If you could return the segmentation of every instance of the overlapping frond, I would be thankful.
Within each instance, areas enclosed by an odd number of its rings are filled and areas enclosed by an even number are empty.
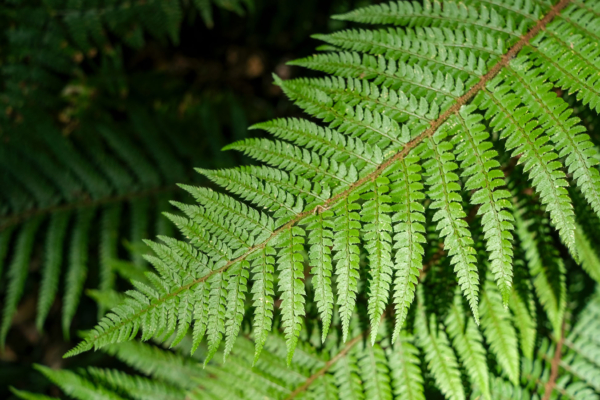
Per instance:
[[[358,22],[398,25],[387,30],[350,30],[319,37],[332,45],[325,52],[291,63],[325,73],[329,76],[284,81],[275,76],[275,84],[312,119],[280,119],[255,125],[277,139],[246,139],[227,146],[267,165],[198,171],[236,197],[185,185],[201,206],[174,203],[185,215],[169,215],[189,242],[185,258],[171,243],[166,244],[179,258],[150,257],[159,275],[147,274],[149,284],[138,284],[126,302],[114,309],[70,355],[133,338],[141,330],[142,338],[163,340],[176,330],[178,341],[192,325],[196,350],[206,330],[209,361],[225,338],[225,354],[234,353],[234,337],[239,333],[249,291],[252,295],[255,348],[252,364],[260,365],[260,352],[268,346],[267,333],[274,324],[283,328],[289,365],[300,339],[308,293],[313,295],[322,324],[321,340],[323,344],[339,316],[342,342],[349,338],[357,300],[364,292],[370,324],[372,359],[379,360],[385,353],[376,346],[380,323],[391,298],[396,310],[391,342],[401,339],[419,281],[426,278],[426,269],[444,256],[470,308],[473,320],[457,310],[461,302],[456,298],[451,316],[419,313],[416,333],[437,384],[451,398],[465,398],[458,360],[465,365],[470,381],[490,399],[494,380],[488,377],[482,336],[512,384],[519,381],[519,342],[526,359],[533,359],[536,319],[532,300],[515,279],[525,279],[514,270],[526,261],[537,296],[559,338],[566,305],[564,266],[555,248],[547,251],[539,236],[551,241],[552,228],[577,262],[579,247],[588,266],[595,262],[577,229],[574,206],[567,188],[571,177],[592,208],[597,211],[598,175],[594,145],[560,96],[553,94],[553,84],[577,93],[587,106],[595,104],[588,94],[593,92],[597,79],[591,76],[598,55],[589,42],[597,33],[598,16],[584,17],[576,8],[591,7],[586,3],[487,0],[483,2],[395,2],[356,10],[337,18]],[[523,195],[505,189],[505,175],[528,175],[540,206],[534,222],[514,209],[510,198]],[[323,397],[334,393],[333,384],[345,393],[354,391],[354,364],[349,364],[333,379],[318,375]],[[579,70],[557,55],[565,32],[569,32]],[[392,391],[378,390],[377,368],[373,368],[368,390],[385,399]],[[421,397],[419,385],[397,376],[391,381],[410,388],[412,398]],[[553,72],[557,67],[570,69],[569,81]],[[395,364],[396,371],[414,371],[410,364]],[[442,242],[442,248],[431,249],[428,243]],[[433,362],[441,357],[449,362],[440,365]],[[353,354],[360,365],[367,358]],[[479,281],[490,275],[482,290]],[[478,331],[480,311],[483,335]],[[524,168],[515,169],[513,159]]]
[[[0,276],[8,291],[2,293],[3,317],[0,339],[3,343],[16,307],[22,299],[21,286],[39,278],[39,293],[37,300],[36,326],[41,332],[59,296],[62,303],[62,326],[65,338],[69,336],[72,319],[75,315],[85,286],[96,285],[101,292],[114,288],[117,274],[129,277],[141,274],[148,268],[142,254],[149,250],[141,241],[154,234],[173,235],[172,225],[159,222],[164,218],[160,213],[168,208],[168,195],[177,181],[189,181],[185,165],[195,157],[180,153],[177,143],[181,135],[168,136],[157,127],[166,116],[158,115],[151,117],[139,109],[128,114],[123,124],[108,120],[97,125],[98,131],[88,132],[89,124],[65,137],[51,121],[43,119],[34,124],[33,119],[11,130],[0,150],[0,184],[2,188],[2,203],[0,209],[1,264],[0,271],[21,265],[6,279]],[[21,232],[29,232],[28,227],[34,220],[38,227],[31,240],[42,245],[29,249],[19,244]],[[37,259],[41,261],[39,268],[30,268],[30,263]],[[88,271],[98,271],[98,277],[90,277]],[[139,119],[147,122],[138,127]]]

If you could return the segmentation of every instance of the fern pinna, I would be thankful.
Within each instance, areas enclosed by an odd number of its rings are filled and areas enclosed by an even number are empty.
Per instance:
[[[366,287],[371,343],[375,343],[383,315],[395,314],[391,340],[398,344],[415,296],[427,274],[428,260],[436,259],[451,272],[470,309],[474,320],[449,321],[448,332],[438,328],[439,320],[423,306],[414,316],[417,343],[421,342],[441,391],[451,398],[464,398],[456,367],[435,364],[434,359],[454,357],[450,342],[457,348],[461,363],[484,363],[479,325],[507,378],[516,385],[520,369],[517,345],[529,354],[533,351],[530,325],[534,323],[533,291],[550,319],[556,340],[561,339],[566,307],[565,266],[546,236],[533,232],[555,232],[574,260],[582,260],[595,275],[599,264],[587,261],[590,245],[577,222],[572,200],[576,195],[594,216],[600,213],[600,177],[596,168],[597,150],[570,106],[555,90],[571,92],[585,106],[600,112],[600,57],[597,46],[600,35],[600,7],[594,0],[490,0],[455,3],[451,1],[400,2],[366,7],[335,18],[362,23],[396,27],[348,30],[318,37],[328,43],[323,52],[291,63],[328,74],[324,77],[275,80],[288,97],[313,119],[278,119],[253,126],[271,133],[276,139],[249,139],[226,146],[240,151],[266,165],[197,171],[228,191],[230,195],[199,187],[181,186],[193,195],[199,205],[174,204],[182,213],[168,215],[189,241],[164,238],[148,244],[157,255],[147,257],[158,273],[146,274],[150,284],[136,284],[128,299],[101,320],[96,328],[66,356],[136,338],[165,340],[175,332],[178,342],[192,328],[195,349],[206,336],[209,361],[225,339],[225,356],[231,351],[244,317],[244,303],[251,292],[254,309],[255,363],[276,317],[275,306],[279,308],[290,363],[302,328],[307,293],[313,293],[325,336],[334,317],[340,320],[343,340],[347,340],[358,294]],[[468,376],[475,382],[486,382],[488,376],[471,367]],[[520,345],[510,322],[513,314],[524,317],[518,322]],[[450,282],[446,272],[436,269],[430,279]],[[443,307],[462,307],[450,291]],[[535,197],[522,187],[531,184]]]
[[[530,355],[516,358],[522,367],[515,374],[499,374],[487,366],[488,353],[473,318],[464,313],[460,291],[457,291],[445,321],[439,320],[432,313],[428,319],[423,301],[418,301],[413,334],[404,329],[391,345],[391,332],[381,328],[374,345],[361,333],[362,328],[355,314],[349,328],[352,338],[345,343],[339,340],[337,324],[321,348],[321,334],[317,328],[311,332],[303,329],[298,347],[291,361],[287,362],[286,339],[279,333],[270,334],[259,360],[255,360],[253,342],[242,335],[236,340],[225,363],[218,356],[202,368],[208,350],[203,343],[193,355],[188,355],[193,341],[189,336],[173,347],[175,352],[150,344],[135,342],[113,344],[101,349],[129,367],[129,373],[115,369],[90,367],[74,371],[53,369],[39,365],[35,368],[70,397],[82,400],[93,398],[117,400],[124,399],[159,399],[163,400],[188,399],[262,399],[277,400],[308,399],[374,399],[381,400],[396,399],[419,400],[436,397],[430,388],[432,379],[448,399],[465,399],[469,391],[472,399],[539,399],[554,398],[584,400],[598,399],[600,368],[597,360],[600,325],[600,297],[598,293],[587,299],[568,334],[568,340],[559,342],[560,350],[545,337],[536,345]],[[27,400],[45,400],[54,398],[10,388],[17,397]],[[471,388],[463,384],[458,362],[463,363]],[[553,378],[555,366],[560,366],[562,374],[558,381]],[[498,307],[502,310],[499,291],[495,290]],[[422,372],[426,365],[431,373],[429,377]],[[173,335],[165,344],[172,345]]]

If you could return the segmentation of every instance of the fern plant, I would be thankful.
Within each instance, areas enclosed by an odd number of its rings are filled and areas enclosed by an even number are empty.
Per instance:
[[[305,312],[306,295],[303,252],[308,249],[316,301],[326,334],[336,305],[346,341],[360,283],[360,249],[363,244],[368,258],[368,307],[373,343],[391,294],[396,319],[392,341],[399,336],[420,279],[429,227],[438,238],[476,323],[487,329],[479,310],[492,314],[490,299],[499,296],[506,308],[513,292],[515,245],[527,246],[527,235],[517,241],[513,234],[522,230],[511,199],[520,194],[508,191],[505,175],[510,156],[518,158],[518,165],[509,175],[526,174],[549,221],[574,260],[578,261],[581,242],[567,180],[567,173],[596,215],[600,210],[600,185],[595,148],[567,104],[551,90],[556,86],[575,93],[582,103],[598,112],[598,6],[595,2],[565,1],[554,4],[542,1],[492,1],[479,4],[445,2],[395,3],[368,7],[335,17],[358,22],[401,26],[386,30],[350,30],[319,37],[331,44],[327,51],[292,63],[331,74],[326,77],[275,81],[298,106],[328,126],[301,119],[279,119],[254,126],[272,133],[278,140],[248,139],[228,146],[268,165],[199,172],[240,199],[202,188],[183,186],[197,199],[199,206],[175,204],[185,215],[169,215],[190,243],[164,238],[161,243],[147,242],[157,255],[147,257],[159,273],[149,275],[152,286],[139,286],[129,299],[102,320],[93,332],[68,355],[130,339],[141,332],[143,340],[177,331],[180,340],[192,325],[196,348],[206,332],[210,360],[224,337],[226,355],[240,330],[249,280],[252,284],[257,357],[271,328],[276,287],[281,297],[281,318],[291,360]],[[565,307],[560,280],[564,280],[564,266],[557,262],[555,273],[545,276],[545,264],[536,269],[533,254],[525,254],[539,299],[549,315],[558,338]],[[479,256],[472,232],[480,228],[485,246]],[[496,285],[480,284],[489,273]],[[242,200],[255,204],[259,209],[249,208]],[[559,279],[558,287],[548,280]]]
[[[167,214],[188,241],[162,236],[159,242],[146,242],[155,253],[145,257],[157,270],[132,284],[136,287],[67,356],[141,337],[178,346],[187,341],[190,352],[206,348],[201,357],[208,369],[218,351],[229,360],[218,369],[226,376],[220,384],[205,378],[193,396],[211,398],[258,397],[274,385],[287,388],[269,397],[422,398],[432,389],[451,399],[550,396],[591,399],[597,391],[596,299],[580,314],[583,304],[576,301],[591,287],[577,263],[596,281],[600,275],[600,265],[592,239],[598,237],[597,218],[600,213],[600,184],[597,167],[597,147],[574,112],[583,107],[596,113],[600,110],[599,61],[600,7],[596,1],[490,0],[483,2],[400,2],[362,8],[335,18],[395,28],[353,29],[317,37],[327,42],[322,53],[291,63],[328,74],[324,77],[274,81],[312,119],[280,119],[255,125],[276,139],[248,139],[226,146],[264,163],[230,169],[198,171],[230,194],[182,184],[199,204],[173,203],[180,212]],[[107,383],[107,391],[136,387],[135,380],[102,372],[60,376],[42,369],[57,382],[85,389],[67,389],[75,398],[91,392],[85,376]],[[304,360],[308,341],[322,357],[320,362]],[[243,382],[260,382],[255,392],[239,386],[240,376],[253,376]],[[246,343],[243,366],[232,367],[240,353],[239,343]],[[249,352],[247,338],[237,338],[240,332],[251,334],[255,349]],[[284,374],[298,362],[309,372]],[[572,107],[560,94],[572,93],[579,105]],[[274,358],[285,360],[288,370],[281,364],[260,369]],[[274,373],[273,385],[258,378]],[[318,317],[321,329],[306,330]],[[251,322],[245,313],[250,304],[255,315]],[[286,345],[274,351],[275,336]],[[579,314],[579,321],[572,330],[569,323]],[[283,336],[268,334],[275,326]],[[582,351],[585,341],[596,343]]]
[[[168,127],[178,126],[184,133],[189,122],[205,124],[208,132],[218,133],[217,115],[239,114],[240,109],[231,98],[221,103],[205,101],[195,107],[195,117],[175,118],[168,112],[159,111],[153,116],[128,102],[131,110],[125,123],[114,122],[106,111],[100,119],[81,118],[76,128],[66,137],[56,124],[37,113],[12,127],[10,134],[3,137],[6,141],[0,148],[0,184],[3,189],[0,207],[0,287],[7,289],[1,295],[0,347],[4,347],[11,323],[25,291],[37,292],[36,328],[41,332],[54,303],[62,308],[62,328],[64,337],[69,338],[72,323],[85,287],[96,287],[89,294],[95,297],[110,295],[109,289],[117,289],[117,277],[142,279],[148,267],[142,255],[147,251],[141,240],[154,234],[173,235],[172,225],[160,214],[167,209],[177,182],[193,180],[186,172],[191,166],[203,162],[200,157],[213,151],[208,143],[183,134],[167,135]],[[35,271],[28,269],[31,261],[40,265]],[[193,142],[196,154],[185,148]],[[211,125],[206,125],[206,114],[211,114]]]
[[[414,399],[437,398],[431,390],[432,382],[447,398],[464,399],[469,392],[471,399],[598,399],[600,367],[597,359],[600,324],[600,297],[596,291],[565,331],[568,338],[556,345],[546,338],[539,340],[529,355],[516,356],[516,376],[506,372],[498,373],[488,367],[486,359],[490,356],[473,319],[464,312],[460,292],[457,291],[445,320],[439,320],[435,313],[429,313],[424,305],[423,294],[420,290],[414,326],[401,332],[393,345],[385,324],[373,345],[366,332],[362,332],[357,313],[353,316],[350,329],[351,340],[346,343],[341,342],[337,323],[325,342],[321,344],[321,332],[302,330],[299,345],[291,361],[287,362],[285,338],[278,334],[270,334],[260,359],[255,359],[252,341],[242,336],[237,339],[225,364],[216,357],[203,369],[207,349],[203,346],[192,356],[187,355],[192,344],[190,337],[177,344],[175,353],[153,345],[136,342],[113,344],[102,349],[139,373],[134,375],[119,370],[90,367],[76,371],[56,370],[41,366],[35,368],[71,397],[83,400],[91,397],[105,399],[301,399]],[[23,399],[55,399],[12,388],[13,393]],[[498,313],[494,318],[507,314],[502,307],[499,292],[489,312]],[[506,357],[512,357],[511,350],[517,350],[516,343],[508,343]],[[502,328],[513,328],[510,319],[499,323]],[[461,378],[461,363],[467,379]],[[508,338],[508,331],[497,331]],[[173,334],[167,344],[172,344]]]

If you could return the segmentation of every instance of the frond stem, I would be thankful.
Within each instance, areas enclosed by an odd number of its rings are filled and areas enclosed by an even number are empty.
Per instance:
[[[550,377],[548,381],[545,386],[544,392],[544,396],[541,400],[549,400],[556,384],[556,381],[558,377],[559,366],[561,359],[562,352],[562,348],[564,341],[565,334],[564,333],[565,324],[563,320],[561,337],[557,344],[555,351],[554,356],[551,363],[551,372]]]
[[[153,308],[171,298],[218,273],[222,273],[233,265],[243,260],[255,251],[263,248],[275,237],[283,231],[298,223],[305,218],[315,213],[319,207],[329,208],[339,200],[346,197],[352,192],[366,183],[375,179],[396,162],[403,159],[413,149],[424,140],[432,136],[436,131],[450,116],[459,111],[460,107],[476,96],[479,91],[485,88],[485,84],[496,76],[517,54],[536,35],[564,8],[569,4],[571,0],[562,0],[551,9],[548,14],[538,21],[536,25],[513,46],[488,73],[481,77],[480,81],[476,84],[465,94],[457,99],[456,103],[450,107],[435,120],[430,123],[430,127],[409,142],[395,155],[384,162],[374,171],[352,184],[345,190],[334,196],[322,204],[301,213],[281,227],[276,230],[263,242],[250,248],[246,253],[235,259],[229,261],[221,267],[192,282],[161,298],[159,302],[154,303],[134,315],[133,319],[143,314],[149,309]],[[103,336],[108,335],[132,320],[129,318],[118,323],[100,334]]]

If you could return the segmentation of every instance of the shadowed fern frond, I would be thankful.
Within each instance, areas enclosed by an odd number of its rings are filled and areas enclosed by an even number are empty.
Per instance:
[[[163,340],[177,330],[179,339],[193,325],[195,349],[206,331],[209,362],[224,338],[227,355],[244,319],[244,303],[249,292],[254,306],[255,363],[268,342],[265,334],[279,317],[287,345],[287,361],[291,364],[312,293],[323,325],[321,332],[323,342],[336,315],[340,320],[343,342],[348,339],[357,300],[365,301],[374,345],[391,297],[395,310],[392,343],[399,340],[418,286],[427,274],[422,262],[442,258],[453,274],[437,270],[438,277],[457,282],[474,319],[418,315],[415,333],[442,391],[450,398],[465,398],[458,363],[482,364],[482,336],[513,386],[520,380],[519,345],[531,360],[534,343],[530,330],[535,321],[530,297],[520,297],[522,270],[525,260],[537,297],[548,317],[555,336],[560,339],[566,312],[566,267],[559,248],[550,244],[555,231],[570,255],[568,263],[582,261],[591,272],[595,263],[577,227],[577,215],[587,207],[598,213],[597,149],[567,103],[553,91],[558,87],[575,94],[583,106],[599,112],[600,57],[595,46],[600,18],[595,1],[527,1],[427,1],[373,5],[335,18],[364,23],[397,25],[386,30],[350,30],[319,37],[331,44],[327,51],[292,63],[328,74],[324,77],[274,81],[294,103],[325,126],[303,119],[281,119],[255,125],[278,139],[249,139],[227,146],[268,165],[199,171],[231,195],[187,187],[201,206],[177,205],[185,215],[168,215],[191,244],[163,240],[152,260],[157,272],[148,274],[151,285],[141,286],[116,308],[67,356],[135,338]],[[469,368],[468,379],[483,388],[488,379],[484,371]],[[575,205],[568,189],[571,181],[588,204]],[[512,194],[511,180],[529,182],[531,194],[522,188]],[[368,380],[375,391],[381,382],[376,372]],[[372,349],[375,367],[385,351]],[[323,391],[333,382],[323,377]],[[348,367],[344,375],[351,379],[354,369]],[[435,364],[441,357],[449,361],[447,365]],[[475,332],[481,319],[483,336]]]

